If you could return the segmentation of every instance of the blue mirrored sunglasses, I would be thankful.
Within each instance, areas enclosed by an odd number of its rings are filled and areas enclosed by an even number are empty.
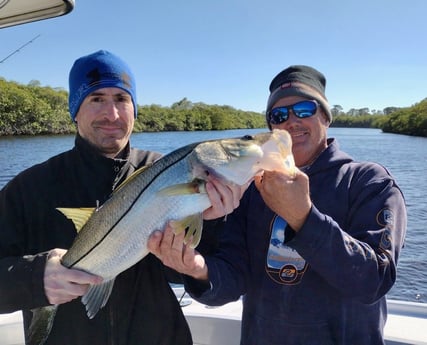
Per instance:
[[[302,101],[291,105],[273,108],[268,114],[268,122],[271,124],[277,125],[282,123],[288,120],[290,111],[291,109],[296,117],[301,118],[305,118],[313,116],[316,112],[318,107],[318,103],[313,100],[305,100],[307,101]]]

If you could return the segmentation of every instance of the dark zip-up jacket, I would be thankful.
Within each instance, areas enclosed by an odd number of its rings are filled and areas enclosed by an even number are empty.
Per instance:
[[[313,207],[303,227],[296,233],[287,225],[286,221],[271,211],[265,204],[256,188],[252,185],[245,194],[238,209],[227,218],[219,247],[220,251],[214,256],[206,257],[209,273],[211,288],[188,278],[185,287],[201,302],[213,305],[220,305],[243,296],[242,345],[285,345],[307,344],[314,345],[343,344],[383,344],[383,329],[387,315],[385,295],[395,282],[397,261],[404,241],[407,223],[407,215],[403,196],[393,177],[381,166],[375,163],[357,162],[339,149],[335,140],[329,140],[329,146],[306,172],[309,177],[310,191]]]
[[[126,159],[109,159],[99,154],[84,140],[77,135],[74,148],[52,158],[21,173],[6,185],[0,193],[0,313],[7,313],[22,309],[26,333],[32,317],[31,309],[49,304],[44,293],[43,277],[46,260],[46,252],[53,248],[69,248],[76,235],[74,224],[55,209],[59,207],[73,208],[82,207],[95,207],[102,204],[110,195],[113,189],[138,168],[156,160],[161,154],[127,148]],[[116,279],[112,293],[106,306],[98,312],[94,319],[89,320],[80,299],[60,305],[47,344],[54,345],[160,345],[192,344],[191,334],[175,295],[169,286],[164,267],[158,259],[150,254],[141,261],[121,274]]]

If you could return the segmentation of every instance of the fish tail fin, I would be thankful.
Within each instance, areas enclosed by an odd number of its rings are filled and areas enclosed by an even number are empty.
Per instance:
[[[56,313],[57,311],[58,305],[44,306],[46,307],[37,308],[32,310],[33,315],[26,339],[26,345],[44,345],[51,331]]]
[[[82,302],[85,306],[87,313],[88,319],[93,319],[99,310],[105,306],[111,294],[114,283],[114,279],[104,281],[102,284],[95,285],[91,285],[88,290],[86,294],[82,298]]]
[[[203,225],[203,220],[202,213],[196,213],[198,214],[191,215],[181,220],[171,221],[170,223],[174,230],[174,233],[177,234],[181,233],[183,231],[187,231],[184,239],[184,244],[188,244],[191,238],[190,248],[195,248],[199,243],[201,238]]]

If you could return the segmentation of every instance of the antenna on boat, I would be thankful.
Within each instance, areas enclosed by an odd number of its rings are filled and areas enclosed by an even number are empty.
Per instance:
[[[23,48],[36,40],[41,35],[39,34],[32,39],[27,42],[18,48],[10,54],[4,58],[5,59],[0,60],[0,64],[2,63],[12,56],[17,53]]]

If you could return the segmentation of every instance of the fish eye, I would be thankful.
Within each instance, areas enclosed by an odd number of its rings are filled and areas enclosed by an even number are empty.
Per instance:
[[[244,140],[254,140],[254,137],[251,135],[245,135],[241,138]]]

